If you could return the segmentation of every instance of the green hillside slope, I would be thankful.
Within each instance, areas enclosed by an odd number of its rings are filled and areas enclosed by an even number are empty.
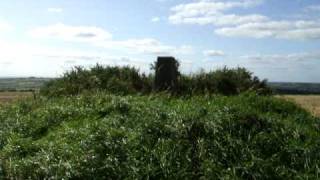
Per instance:
[[[302,109],[289,102],[270,97],[263,97],[250,94],[227,97],[223,96],[182,98],[170,98],[163,96],[118,96],[99,93],[97,94],[88,94],[72,97],[64,97],[52,99],[39,99],[35,101],[23,102],[7,107],[0,108],[0,178],[27,179],[165,179],[237,179],[291,179],[295,178],[308,179],[318,179],[320,159],[320,138],[319,133],[320,121]]]

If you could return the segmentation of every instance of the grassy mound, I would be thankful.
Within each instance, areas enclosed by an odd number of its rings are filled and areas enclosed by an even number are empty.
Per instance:
[[[71,97],[65,97],[17,103],[9,107],[1,107],[0,112],[0,178],[27,179],[128,179],[195,179],[199,178],[212,179],[280,179],[317,179],[320,172],[318,165],[320,161],[320,136],[319,131],[320,121],[292,103],[270,97],[261,97],[250,94],[231,97],[217,96],[208,98],[204,97],[194,97],[186,99],[178,98],[169,98],[162,96],[118,96],[100,93],[93,95],[87,94]]]

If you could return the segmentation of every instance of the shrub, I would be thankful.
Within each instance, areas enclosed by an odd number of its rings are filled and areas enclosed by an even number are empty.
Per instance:
[[[258,77],[252,75],[252,73],[243,68],[227,69],[229,68],[225,67],[224,68],[209,72],[210,73],[201,72],[197,74],[189,76],[185,76],[185,75],[180,78],[180,87],[179,89],[181,94],[184,94],[185,92],[195,94],[213,94],[234,95],[239,94],[243,92],[250,91],[254,91],[260,94],[266,95],[271,93],[271,90],[267,86],[266,80],[260,81]]]
[[[67,72],[60,78],[53,80],[49,82],[41,89],[40,93],[46,96],[52,96],[75,95],[83,93],[81,92],[89,91],[104,90],[112,93],[119,94],[147,93],[151,91],[151,86],[150,82],[144,74],[139,74],[138,70],[134,68],[128,67],[120,67],[102,66],[98,64],[90,69],[85,69],[81,67],[76,67],[71,70]]]
[[[51,97],[52,96],[77,95],[87,91],[98,91],[102,90],[111,93],[123,95],[134,94],[149,94],[153,92],[154,76],[150,75],[141,74],[137,69],[129,67],[115,67],[97,65],[89,69],[85,69],[81,67],[76,67],[66,73],[60,78],[48,82],[41,90],[41,94]],[[270,94],[271,90],[267,86],[266,80],[260,81],[258,77],[252,75],[252,73],[243,68],[228,69],[226,66],[224,68],[213,71],[207,73],[203,71],[199,73],[191,75],[181,75],[175,68],[174,75],[179,77],[177,84],[171,90],[166,88],[154,89],[157,90],[170,90],[167,92],[182,96],[212,94],[234,95],[249,91],[253,91],[259,94]],[[178,68],[178,63],[174,65]]]

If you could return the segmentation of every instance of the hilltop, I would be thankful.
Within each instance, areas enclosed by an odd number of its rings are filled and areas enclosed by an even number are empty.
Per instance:
[[[76,68],[59,78],[48,82],[41,88],[39,96],[0,107],[0,178],[5,179],[173,179],[290,179],[294,178],[309,179],[317,179],[319,173],[320,119],[315,117],[294,103],[271,96],[265,81],[261,81],[244,68],[230,69],[225,68],[215,71],[188,76],[183,75],[177,78],[176,88],[158,92],[152,89],[153,76],[141,74],[134,68],[126,67],[104,67],[99,65],[90,69]]]

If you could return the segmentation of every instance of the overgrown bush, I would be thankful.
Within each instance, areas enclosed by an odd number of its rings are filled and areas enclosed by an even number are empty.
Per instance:
[[[180,77],[180,87],[179,89],[181,94],[187,93],[190,94],[213,94],[234,95],[239,94],[243,92],[250,91],[254,91],[260,94],[270,94],[271,90],[268,88],[266,80],[260,81],[258,77],[252,75],[252,73],[243,68],[227,69],[229,68],[226,67],[207,73],[203,71],[197,74],[189,76],[184,75]]]
[[[145,93],[150,93],[152,88],[150,80],[147,76],[143,74],[139,74],[138,70],[134,68],[130,67],[119,67],[103,66],[98,64],[90,69],[86,69],[82,67],[76,67],[71,70],[67,72],[60,78],[51,81],[46,84],[40,91],[42,95],[49,96],[53,96],[76,95],[86,91],[95,91],[102,90],[117,94],[124,94]]]
[[[224,96],[180,98],[169,98],[161,95],[145,96],[123,96],[107,95],[103,93],[85,93],[75,97],[66,97],[46,99],[41,98],[35,101],[23,102],[0,108],[0,179],[315,179],[319,179],[320,150],[320,119],[312,117],[309,113],[292,103],[271,97],[265,96],[260,96],[250,93],[228,97]]]
[[[134,94],[149,94],[153,92],[154,79],[154,75],[147,75],[139,73],[137,69],[129,67],[114,67],[97,65],[89,69],[87,69],[80,67],[76,67],[70,71],[65,73],[62,77],[48,82],[41,90],[41,94],[48,96],[53,96],[76,95],[86,91],[92,91],[103,90],[111,93],[123,95]],[[228,69],[226,66],[224,68],[209,72],[202,72],[191,75],[184,75],[177,72],[178,76],[178,86],[167,91],[176,95],[186,96],[191,95],[215,94],[234,95],[249,91],[253,91],[259,94],[270,94],[271,90],[267,86],[266,80],[260,81],[258,77],[252,75],[252,73],[243,68]]]

